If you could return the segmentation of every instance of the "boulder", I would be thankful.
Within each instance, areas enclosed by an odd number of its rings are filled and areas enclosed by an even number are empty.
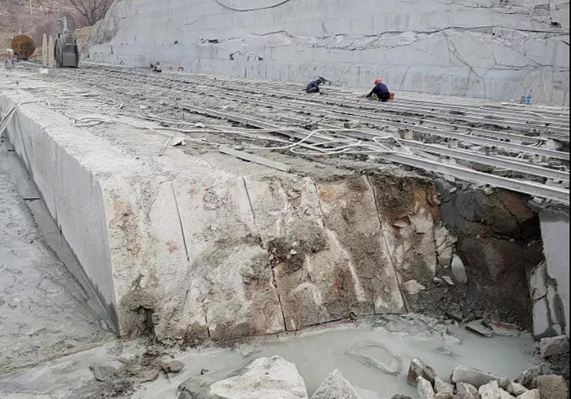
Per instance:
[[[479,389],[483,385],[487,384],[492,381],[498,381],[502,378],[491,373],[474,368],[462,366],[459,366],[454,369],[452,373],[451,380],[454,383],[466,383],[472,385],[477,389]]]
[[[417,380],[417,388],[420,399],[434,399],[435,397],[435,393],[431,383],[426,379],[421,376],[419,376]]]
[[[178,373],[183,370],[185,366],[184,362],[177,360],[174,360],[170,361],[165,361],[161,363],[161,369],[166,373]]]
[[[529,390],[524,386],[523,385],[516,382],[510,382],[507,387],[506,390],[511,394],[517,397],[523,394]]]
[[[565,336],[560,336],[556,337],[548,338],[543,338],[540,343],[540,352],[542,357],[546,358],[557,355],[567,353],[569,352],[569,339]]]
[[[451,384],[443,380],[437,376],[435,377],[434,384],[435,392],[439,394],[441,393],[444,394],[453,394],[454,392],[454,386]]]
[[[540,391],[537,389],[533,389],[535,390],[530,390],[516,397],[519,399],[542,399],[541,396]]]
[[[457,283],[464,284],[468,283],[468,278],[466,270],[463,262],[459,256],[455,255],[453,258],[451,265],[451,270],[452,276]]]
[[[533,384],[537,376],[541,375],[542,370],[541,366],[535,366],[526,370],[518,377],[513,381],[526,387],[527,388],[533,388]]]
[[[422,377],[427,380],[432,384],[437,376],[436,372],[431,367],[427,365],[421,360],[417,358],[413,358],[411,362],[409,369],[407,380],[410,385],[417,385],[418,377]]]
[[[313,395],[311,399],[361,399],[359,395],[351,384],[338,369],[330,373]]]
[[[279,356],[263,357],[255,360],[231,375],[214,382],[209,374],[201,377],[191,378],[182,383],[179,387],[179,397],[197,399],[308,399],[305,383],[294,364]]]
[[[552,375],[548,375],[546,376],[539,376],[535,379],[534,384],[540,392],[541,398],[556,399],[568,399],[569,395],[567,383],[564,377],[560,376]]]
[[[104,382],[111,382],[119,378],[119,371],[113,367],[98,364],[94,364],[89,367],[92,372],[94,377],[97,381]]]
[[[510,394],[501,388],[500,387],[497,381],[493,381],[481,386],[479,389],[480,399],[510,399],[515,398]]]
[[[479,393],[477,387],[476,389],[473,385],[466,383],[460,382],[456,384],[456,391],[457,391],[456,395],[458,399],[479,399]]]
[[[493,330],[486,325],[485,324],[482,320],[476,320],[466,324],[465,328],[470,331],[482,336],[489,338],[493,337]]]

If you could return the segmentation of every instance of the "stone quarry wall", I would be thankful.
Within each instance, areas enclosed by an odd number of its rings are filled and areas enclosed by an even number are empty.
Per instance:
[[[569,104],[569,2],[560,0],[487,0],[476,2],[453,0],[424,0],[420,1],[382,0],[342,1],[338,0],[170,0],[120,0],[97,29],[92,47],[85,57],[92,61],[144,66],[157,61],[167,65],[180,65],[189,71],[247,78],[305,82],[318,74],[343,85],[369,87],[374,78],[381,77],[395,90],[518,101],[522,96],[532,93],[535,102],[560,105]]]

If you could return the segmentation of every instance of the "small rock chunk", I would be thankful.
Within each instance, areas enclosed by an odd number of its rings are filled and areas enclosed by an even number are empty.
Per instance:
[[[120,376],[118,370],[110,366],[106,366],[97,364],[94,364],[89,367],[93,374],[96,380],[102,382],[111,382],[115,380]]]
[[[427,380],[432,384],[437,376],[437,373],[430,366],[426,365],[423,361],[418,358],[414,358],[411,362],[409,369],[407,380],[410,385],[416,385],[417,383],[418,377],[422,377]]]
[[[184,362],[177,360],[171,360],[173,361],[162,362],[161,365],[162,370],[166,373],[178,373],[183,370],[185,366]]]
[[[451,383],[446,382],[437,376],[435,379],[434,384],[435,391],[436,393],[449,394],[453,394],[454,392],[454,387]]]
[[[564,377],[560,376],[552,375],[546,376],[540,376],[535,379],[534,384],[540,392],[541,398],[556,399],[568,399],[569,395],[567,383]]]
[[[453,370],[451,379],[453,383],[466,383],[472,385],[477,389],[478,389],[483,385],[487,384],[492,381],[499,381],[501,378],[491,373],[474,368],[462,366],[458,366]]]
[[[420,399],[434,399],[435,397],[435,393],[431,383],[426,379],[421,376],[419,376],[417,380],[417,388]]]
[[[359,395],[351,384],[338,369],[330,373],[313,395],[311,399],[361,399]]]
[[[529,390],[524,386],[523,385],[516,382],[510,382],[508,385],[506,390],[511,394],[517,397],[523,394]]]
[[[533,384],[536,378],[540,375],[541,375],[541,366],[535,366],[531,368],[526,370],[518,377],[513,381],[524,386],[529,389],[533,388]]]
[[[499,386],[497,381],[493,381],[484,385],[479,388],[479,392],[481,399],[513,399],[513,396]]]
[[[484,324],[483,320],[476,320],[466,324],[465,328],[470,331],[482,336],[489,338],[493,337],[493,330],[488,327],[488,326]]]
[[[458,399],[479,399],[479,393],[477,387],[476,389],[473,385],[466,383],[460,382],[456,384],[456,388],[457,392],[456,394]]]
[[[569,339],[565,336],[559,336],[557,337],[547,338],[543,338],[540,343],[540,352],[542,357],[546,358],[560,354],[569,353]]]
[[[540,391],[537,389],[533,389],[535,390],[530,390],[516,397],[519,399],[541,399]]]

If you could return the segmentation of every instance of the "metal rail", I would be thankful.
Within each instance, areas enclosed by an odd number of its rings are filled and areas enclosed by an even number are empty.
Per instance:
[[[491,148],[499,148],[519,154],[523,153],[562,160],[569,160],[569,153],[524,145],[482,137],[425,127],[407,123],[391,121],[384,118],[353,111],[353,112],[335,109],[327,106],[324,108],[317,108],[313,107],[313,112],[320,111],[324,113],[332,112],[357,118],[362,118],[362,121],[370,125],[379,126],[379,121],[389,126],[406,129],[410,131],[459,141],[484,146]],[[239,101],[249,100],[264,104],[270,104],[283,107],[287,103],[289,108],[284,108],[284,111],[289,111],[293,109],[302,110],[290,102],[290,100],[284,100],[280,103],[273,101],[264,100],[243,96],[233,97]],[[513,139],[513,135],[505,135],[499,132],[498,136]],[[185,81],[183,83],[200,85],[200,83]],[[222,95],[227,99],[233,95],[225,93]],[[166,79],[157,76],[156,81],[162,81]],[[307,113],[312,113],[309,109],[304,108],[303,111]],[[532,140],[536,139],[523,136],[517,136],[519,138],[523,137]],[[255,94],[264,94],[262,91]],[[190,90],[178,89],[184,91],[192,91]],[[164,88],[164,85],[156,85]],[[217,87],[211,87],[215,89],[220,89]],[[340,119],[334,115],[330,116]],[[207,95],[210,93],[203,93]],[[178,83],[182,82],[174,81]]]
[[[385,160],[429,171],[447,174],[462,179],[482,184],[486,184],[558,201],[569,204],[569,191],[563,188],[546,185],[530,181],[521,181],[516,179],[494,175],[455,165],[449,165],[431,160],[403,153],[398,152],[382,155]],[[568,175],[563,172],[541,167],[535,165],[476,154],[413,141],[404,141],[406,145],[442,156],[449,156],[455,158],[488,163],[511,170],[515,168],[522,173],[560,181],[569,181]],[[299,140],[307,135],[308,131],[301,128],[292,128],[291,125],[272,121],[272,123],[248,116],[214,110],[196,106],[185,101],[180,103],[182,108],[189,112],[196,113],[210,117],[227,120],[260,129],[276,129],[277,133]],[[477,140],[476,144],[501,148],[503,146],[521,151],[523,146],[528,152],[530,147],[485,138],[444,131],[403,123],[391,122],[393,126],[402,127],[425,134],[429,134],[464,141]],[[550,158],[559,159],[565,154],[564,159],[568,160],[568,154],[558,151],[534,148],[532,153]],[[174,89],[157,83],[166,81],[161,77],[143,76],[155,82],[143,82],[150,85],[158,85],[173,92],[188,91],[180,88]],[[233,101],[247,101],[261,105],[268,102],[263,99],[233,95]],[[229,98],[227,89],[219,89],[217,98]],[[174,80],[176,84],[185,83],[199,86],[199,83]],[[312,113],[296,104],[297,112]],[[311,138],[306,142],[324,144],[317,138]],[[275,104],[275,99],[272,104],[290,107],[294,104]],[[127,76],[118,80],[130,80]],[[374,122],[375,118],[369,117],[370,121]],[[141,80],[133,79],[138,84]],[[326,109],[317,111],[330,111]],[[381,121],[387,125],[387,121]],[[330,112],[339,111],[335,109]],[[361,134],[372,134],[366,132]]]

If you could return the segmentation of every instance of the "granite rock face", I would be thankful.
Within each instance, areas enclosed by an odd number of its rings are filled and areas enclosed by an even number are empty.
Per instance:
[[[541,0],[486,0],[475,4],[461,0],[403,2],[396,0],[362,0],[357,8],[350,2],[309,1],[245,0],[195,1],[176,0],[165,3],[152,0],[120,0],[98,28],[88,56],[90,60],[141,66],[160,60],[163,65],[183,66],[187,71],[228,75],[247,78],[305,82],[318,74],[343,85],[369,87],[375,77],[382,76],[394,90],[518,101],[530,93],[536,102],[561,105],[568,102],[569,80],[569,3],[561,0],[548,2]],[[167,24],[169,29],[158,29]]]

